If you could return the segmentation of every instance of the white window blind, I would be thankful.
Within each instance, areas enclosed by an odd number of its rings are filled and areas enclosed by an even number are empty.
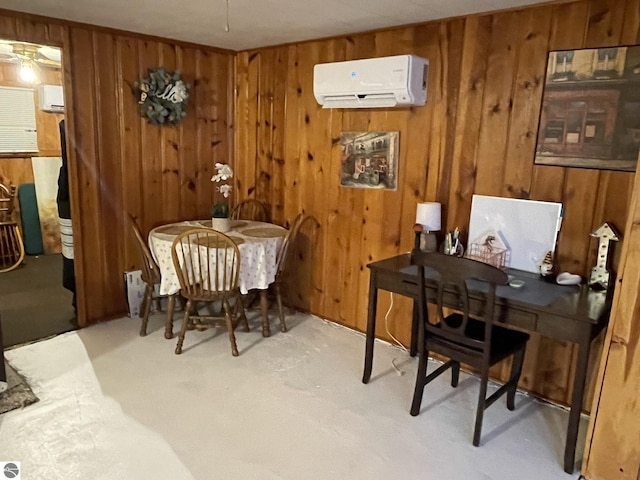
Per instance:
[[[32,153],[38,151],[35,111],[34,89],[11,87],[0,87],[0,154],[15,153]]]

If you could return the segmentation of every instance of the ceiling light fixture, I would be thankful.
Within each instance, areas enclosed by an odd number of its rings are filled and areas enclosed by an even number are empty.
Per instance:
[[[33,66],[32,62],[28,61],[21,61],[21,65],[20,69],[19,74],[21,80],[27,83],[36,83],[36,75]]]
[[[13,51],[20,62],[20,69],[19,76],[24,82],[31,83],[37,83],[36,64],[35,62],[38,51],[37,46],[28,44],[13,44]]]

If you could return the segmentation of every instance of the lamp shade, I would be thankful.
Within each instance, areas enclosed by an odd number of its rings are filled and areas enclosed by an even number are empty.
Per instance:
[[[415,223],[422,225],[425,231],[439,231],[441,228],[441,204],[437,202],[426,202],[422,203],[418,203],[417,207]]]

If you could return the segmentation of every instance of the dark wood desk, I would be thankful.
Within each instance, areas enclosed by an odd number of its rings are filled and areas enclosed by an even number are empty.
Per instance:
[[[580,286],[563,287],[545,282],[535,274],[519,271],[507,272],[526,282],[524,288],[518,290],[507,286],[498,288],[495,309],[496,321],[555,339],[576,343],[578,347],[578,357],[573,383],[573,389],[564,455],[564,469],[568,474],[574,471],[576,445],[591,342],[607,325],[610,309],[610,299],[605,292],[594,292],[584,285]],[[363,383],[367,384],[371,376],[375,335],[378,289],[385,290],[415,299],[417,298],[416,268],[411,265],[409,253],[368,264],[370,275],[370,283]],[[418,352],[418,321],[414,304],[410,352],[412,356]],[[472,313],[479,313],[482,303],[483,293],[479,290],[470,292]],[[427,300],[434,299],[435,290],[427,279]],[[451,299],[449,305],[455,309],[455,303]]]

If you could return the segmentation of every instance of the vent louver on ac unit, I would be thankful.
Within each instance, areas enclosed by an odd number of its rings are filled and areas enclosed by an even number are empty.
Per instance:
[[[36,126],[34,93],[32,89],[12,87],[0,87],[0,122],[0,154],[17,153],[38,153],[37,135]]]

